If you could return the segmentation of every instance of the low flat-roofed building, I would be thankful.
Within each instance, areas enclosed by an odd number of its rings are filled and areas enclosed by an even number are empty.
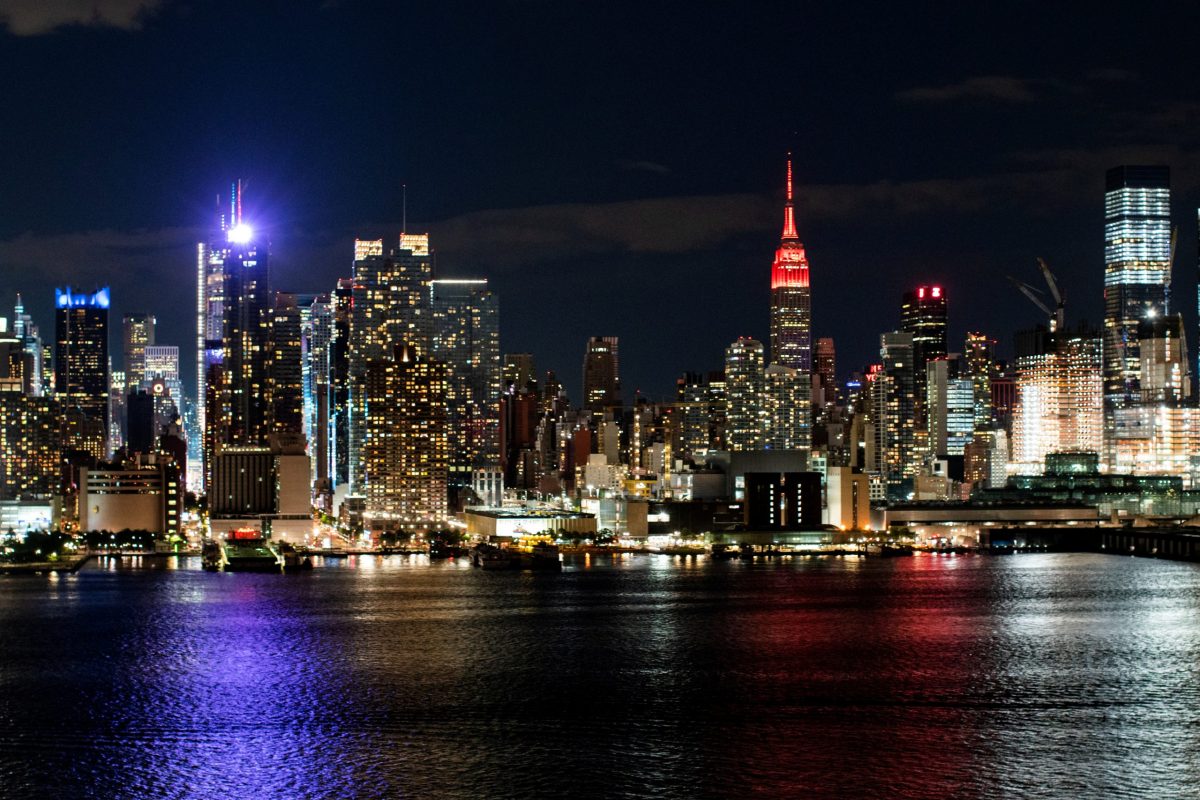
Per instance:
[[[628,532],[631,537],[642,538],[653,535],[688,534],[697,535],[740,526],[744,523],[745,513],[744,503],[723,501],[674,501],[630,500],[627,505],[626,519]]]
[[[9,532],[24,533],[31,531],[51,530],[57,527],[61,516],[62,502],[60,496],[47,499],[29,500],[0,500],[0,534],[5,534]]]
[[[979,540],[980,531],[988,527],[1055,525],[1096,525],[1103,519],[1095,506],[1074,502],[1000,502],[990,503],[974,501],[968,502],[924,503],[901,503],[890,506],[887,511],[888,528],[906,528],[919,540],[952,540],[962,544],[970,544]]]
[[[552,509],[471,507],[465,510],[463,514],[468,534],[489,537],[499,537],[518,538],[522,536],[543,534],[593,535],[597,532],[596,516],[588,513]]]

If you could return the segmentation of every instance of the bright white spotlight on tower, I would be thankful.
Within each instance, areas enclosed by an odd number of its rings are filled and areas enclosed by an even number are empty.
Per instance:
[[[248,243],[253,238],[253,229],[248,225],[244,223],[239,223],[227,232],[227,240],[234,243],[243,244]]]

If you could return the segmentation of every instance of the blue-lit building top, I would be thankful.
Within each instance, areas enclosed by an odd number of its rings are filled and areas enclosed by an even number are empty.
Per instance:
[[[110,304],[110,292],[109,287],[104,287],[92,293],[78,293],[71,288],[55,289],[56,308],[94,307],[107,309]]]

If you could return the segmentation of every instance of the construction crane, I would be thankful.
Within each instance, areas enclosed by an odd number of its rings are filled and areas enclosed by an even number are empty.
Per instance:
[[[1065,326],[1065,302],[1062,294],[1058,287],[1057,281],[1044,259],[1038,257],[1037,262],[1049,289],[1050,294],[1056,304],[1054,310],[1040,297],[1044,292],[1024,282],[1018,280],[1010,275],[1008,279],[1029,299],[1050,318],[1050,328],[1052,332],[1060,330]]]

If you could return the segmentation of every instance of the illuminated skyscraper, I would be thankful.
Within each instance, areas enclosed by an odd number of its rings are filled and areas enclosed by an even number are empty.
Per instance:
[[[472,470],[499,464],[499,402],[502,389],[501,376],[498,297],[488,288],[486,279],[440,279],[432,281],[433,329],[432,355],[446,367],[449,449],[450,454],[449,477],[451,486],[470,486]]]
[[[762,404],[763,422],[763,447],[767,449],[806,450],[811,444],[811,414],[804,397],[803,384],[810,383],[810,379],[798,370],[771,363],[764,371]]]
[[[227,413],[225,430],[219,440],[223,445],[242,446],[265,446],[272,430],[271,351],[271,294],[269,284],[269,257],[266,244],[259,242],[247,225],[240,224],[229,231],[229,250],[225,260],[225,287],[223,357],[224,390],[223,404]]]
[[[350,383],[349,470],[351,490],[357,494],[365,493],[368,478],[364,471],[362,451],[368,431],[366,387],[362,382],[372,361],[390,361],[396,348],[404,344],[424,358],[429,354],[432,317],[430,286],[432,278],[432,259],[428,234],[401,233],[397,247],[385,256],[372,242],[364,248],[361,241],[356,243],[356,255],[366,256],[354,261],[354,281],[352,291],[349,363]]]
[[[211,231],[207,239],[197,244],[197,389],[194,430],[189,436],[188,462],[196,468],[189,478],[189,485],[198,486],[200,491],[206,491],[212,459],[212,448],[217,430],[224,430],[223,409],[210,409],[210,399],[222,397],[224,382],[223,367],[224,349],[225,261],[230,252],[229,231],[238,227],[240,238],[245,232],[241,217],[241,180],[233,183],[227,209],[218,196]]]
[[[748,337],[741,337],[725,350],[726,408],[726,432],[728,449],[735,451],[763,449],[765,437],[765,418],[762,404],[765,382],[764,348],[761,342]]]
[[[991,385],[995,370],[995,363],[993,354],[995,342],[982,333],[973,332],[967,334],[965,343],[964,360],[965,375],[971,379],[973,387],[974,417],[974,427],[978,432],[987,429],[992,425],[992,408]]]
[[[1107,171],[1105,202],[1105,262],[1104,389],[1107,408],[1114,408],[1138,402],[1140,361],[1138,347],[1138,331],[1141,320],[1167,315],[1170,284],[1170,170],[1164,166],[1118,166]]]
[[[20,342],[29,358],[30,369],[25,377],[25,393],[37,396],[42,396],[50,393],[48,369],[45,360],[45,351],[38,326],[33,322],[31,315],[25,312],[20,293],[18,293],[14,310],[13,333]]]
[[[890,332],[881,335],[880,355],[883,367],[871,378],[870,397],[873,441],[871,446],[872,456],[868,458],[868,470],[879,473],[893,496],[904,496],[907,482],[916,473],[914,407],[914,352],[913,334],[906,332]]]
[[[815,347],[815,373],[820,376],[822,384],[828,392],[836,392],[837,386],[836,363],[836,352],[834,339],[827,337],[822,337],[817,340]]]
[[[1102,344],[1099,336],[1087,330],[1051,332],[1041,328],[1018,334],[1016,366],[1017,376],[1017,397],[1013,423],[1013,469],[1020,474],[1040,474],[1044,468],[1046,456],[1053,453],[1078,452],[1102,453],[1104,442],[1103,386],[1101,374]]]
[[[963,362],[955,355],[933,360],[926,365],[927,387],[928,431],[931,455],[936,457],[963,455],[965,446],[970,442],[974,431],[975,411],[972,379],[963,373]]]
[[[303,331],[304,431],[310,452],[314,483],[320,482],[323,488],[332,489],[331,477],[334,473],[334,418],[332,410],[332,389],[334,349],[336,343],[335,300],[328,294],[321,294],[314,297],[307,314]]]
[[[531,381],[535,381],[535,371],[533,355],[529,353],[506,353],[504,357],[502,372],[502,383],[507,391],[510,387],[517,393],[525,391]]]
[[[0,500],[43,497],[58,493],[62,470],[63,442],[62,437],[63,429],[59,403],[51,397],[41,397],[10,392],[0,392],[0,469]]]
[[[901,330],[913,336],[913,351],[914,389],[917,400],[915,408],[917,426],[924,425],[925,407],[926,365],[932,360],[945,357],[948,349],[947,338],[947,303],[944,289],[939,286],[920,286],[904,295],[901,310]]]
[[[588,340],[583,367],[584,408],[597,412],[610,408],[622,406],[622,400],[619,376],[619,360],[618,337],[612,336],[593,336]]]
[[[183,411],[183,395],[181,382],[179,376],[179,350],[178,346],[150,345],[145,348],[144,362],[145,366],[145,377],[141,384],[154,398],[155,421],[154,434],[156,440],[162,428]]]
[[[353,315],[353,279],[344,278],[338,280],[333,296],[333,329],[330,347],[330,394],[331,440],[332,483],[335,488],[350,481],[350,428],[351,404],[350,339]]]
[[[76,294],[70,288],[56,290],[56,317],[55,394],[65,411],[73,417],[68,428],[69,438],[65,445],[70,449],[86,452],[99,459],[108,458],[109,405],[110,387],[108,340],[109,291],[107,287],[91,294]]]
[[[125,314],[123,321],[123,349],[124,361],[123,368],[127,384],[122,389],[127,391],[138,386],[146,379],[145,368],[145,348],[155,344],[155,334],[156,320],[154,315],[145,313]]]
[[[361,461],[368,514],[389,520],[399,529],[414,530],[444,524],[447,512],[447,474],[448,452],[445,397],[447,390],[444,365],[419,353],[413,346],[398,345],[392,358],[370,360],[362,379],[365,425]]]
[[[786,197],[782,238],[773,263],[771,281],[770,357],[772,362],[808,374],[812,372],[811,343],[811,294],[809,276],[809,265],[804,245],[800,240],[796,228],[793,195],[791,156],[789,152],[787,166]]]
[[[1146,404],[1183,403],[1192,397],[1192,382],[1183,317],[1179,313],[1141,321],[1139,328],[1139,357],[1140,361],[1139,380],[1139,399]]]
[[[275,292],[269,316],[270,322],[269,369],[270,415],[272,432],[285,436],[296,437],[306,433],[305,415],[305,377],[308,366],[305,349],[305,333],[314,296],[287,292]]]

